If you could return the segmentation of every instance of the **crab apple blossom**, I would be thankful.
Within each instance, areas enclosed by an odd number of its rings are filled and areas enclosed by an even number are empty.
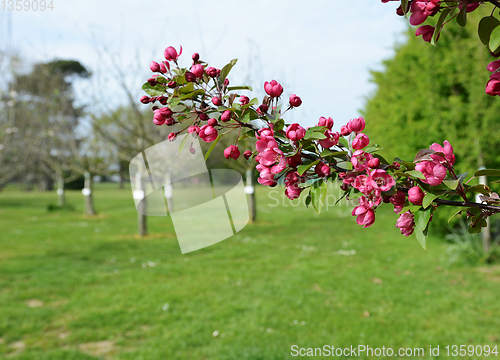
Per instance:
[[[257,164],[256,168],[259,173],[259,177],[257,181],[262,185],[269,186],[274,186],[278,183],[277,182],[274,178],[275,174],[271,172],[269,168],[261,164]]]
[[[412,203],[416,205],[422,205],[422,202],[425,195],[423,191],[420,187],[416,186],[412,187],[408,190],[408,200]]]
[[[167,118],[171,117],[173,114],[172,110],[167,107],[162,107],[164,108],[160,108],[158,111],[161,115]]]
[[[297,141],[303,139],[305,135],[306,131],[304,128],[297,123],[294,123],[287,128],[286,133],[287,138],[293,141]]]
[[[487,66],[487,70],[493,73],[499,69],[500,69],[500,60],[495,60],[497,61],[490,62]]]
[[[299,107],[302,103],[302,99],[294,94],[292,94],[289,99],[289,102],[292,107]]]
[[[213,118],[212,118],[207,121],[207,125],[212,126],[216,126],[217,124],[217,120]]]
[[[265,140],[269,141],[271,140],[275,141],[274,136],[274,131],[270,128],[262,128],[258,130],[256,134],[256,138],[259,140]]]
[[[177,82],[172,80],[173,81],[169,81],[167,85],[169,88],[175,88],[177,86]]]
[[[327,138],[325,139],[319,140],[319,143],[323,148],[328,149],[332,147],[333,146],[337,145],[340,137],[340,134],[329,130],[326,130],[324,134]]]
[[[373,189],[373,190],[367,193],[363,196],[360,198],[359,203],[360,205],[374,209],[375,208],[381,204],[382,200],[381,191],[378,189]]]
[[[196,80],[196,75],[189,71],[187,71],[184,76],[186,81],[191,82],[195,82]]]
[[[207,74],[209,76],[213,78],[217,76],[217,69],[213,67],[207,67],[205,70],[205,71]]]
[[[417,163],[414,170],[421,172],[426,179],[421,181],[432,186],[436,186],[442,183],[442,182],[446,176],[447,170],[444,166],[439,163],[435,161],[422,161]]]
[[[293,168],[294,168],[302,164],[301,153],[299,152],[292,156],[286,157],[286,161],[288,165],[289,166]]]
[[[203,65],[199,64],[198,64],[191,66],[191,72],[197,77],[195,78],[199,78],[203,77],[204,72],[204,68]]]
[[[372,169],[376,169],[380,167],[380,159],[374,157],[374,158],[370,160],[367,162],[367,166]]]
[[[199,119],[203,121],[209,120],[207,119],[209,118],[208,115],[202,112],[198,114]]]
[[[396,223],[396,227],[400,229],[402,235],[407,236],[411,235],[413,233],[415,224],[414,219],[414,214],[410,211],[408,209],[408,211],[402,214],[401,214]]]
[[[241,105],[247,105],[249,102],[249,98],[247,96],[241,95],[239,99]]]
[[[382,191],[386,192],[390,190],[396,184],[394,178],[385,171],[386,170],[376,169],[378,170],[373,170],[370,174],[370,178],[373,180],[377,187],[378,188]]]
[[[227,86],[229,85],[229,80],[226,78],[224,81],[224,85]],[[220,72],[218,69],[218,74],[219,76]]]
[[[272,82],[265,82],[264,87],[265,91],[269,96],[273,98],[281,96],[283,92],[283,87],[275,80],[270,81]]]
[[[152,72],[159,72],[160,70],[160,66],[156,61],[152,61],[150,65],[150,68]]]
[[[264,114],[265,113],[268,111],[268,105],[264,104],[261,104],[258,109],[259,110]]]
[[[323,162],[319,162],[315,167],[315,173],[320,177],[325,177],[330,175],[331,171],[330,167],[324,163]]]
[[[176,122],[174,118],[170,117],[168,118],[166,118],[165,123],[165,125],[170,126],[174,125]]]
[[[222,101],[220,97],[216,96],[214,96],[211,100],[214,105],[216,106],[220,106],[222,105]]]
[[[364,118],[360,117],[359,118],[353,119],[352,119],[348,122],[347,126],[351,132],[359,133],[364,130],[365,126],[365,122]]]
[[[230,110],[225,110],[222,114],[220,119],[221,119],[222,122],[227,122],[231,120],[232,114]]]
[[[353,149],[359,150],[365,148],[369,143],[369,137],[362,133],[359,133],[354,139],[352,142],[352,145]]]
[[[416,26],[414,25],[419,25],[423,23],[427,18],[427,17],[435,15],[439,9],[439,4],[440,0],[429,0],[431,1],[414,0],[411,5],[411,11],[412,13],[410,17],[410,24]]]
[[[340,132],[342,136],[346,136],[350,135],[351,131],[347,125],[343,125]]]
[[[150,102],[151,98],[145,95],[140,98],[140,102],[144,104],[148,104]]]
[[[416,30],[415,35],[418,36],[422,35],[424,41],[429,42],[431,42],[432,37],[434,33],[435,29],[433,26],[427,25],[423,25]]]
[[[179,55],[176,50],[176,49],[171,46],[170,46],[166,48],[164,52],[164,56],[167,61],[177,61],[177,60],[182,53],[182,46],[180,46],[180,50]]]
[[[173,132],[171,132],[168,136],[168,140],[170,141],[174,141],[177,137],[177,133]]]
[[[360,175],[355,178],[353,185],[354,188],[358,190],[363,194],[367,194],[371,192],[376,189],[375,188],[376,184],[375,183],[370,176],[364,175]]]
[[[199,135],[202,140],[206,142],[212,142],[217,138],[218,134],[217,130],[213,127],[208,125],[204,125],[200,128],[199,133]]]
[[[365,228],[369,227],[374,224],[375,218],[375,214],[373,209],[367,206],[361,205],[355,207],[352,211],[352,216],[357,216],[356,221],[357,225],[361,225]]]
[[[362,171],[369,168],[367,162],[372,159],[373,159],[373,155],[362,150],[356,150],[351,158],[351,162],[355,170],[360,171]]]
[[[326,118],[322,116],[319,118],[318,125],[319,126],[325,126],[330,130],[331,130],[334,124],[334,122],[332,118],[331,117],[327,118]]]
[[[153,123],[156,125],[160,126],[164,124],[166,120],[164,117],[160,116],[156,117],[156,114],[155,117],[153,119]]]
[[[198,134],[200,130],[201,129],[197,126],[190,126],[188,129],[188,133],[194,134],[192,133],[194,133]]]
[[[248,160],[252,155],[253,154],[252,151],[248,150],[244,152],[243,155],[246,160]]]
[[[450,143],[446,140],[445,140],[443,144],[445,146],[442,146],[436,143],[433,143],[429,148],[437,152],[441,152],[444,153],[446,161],[451,165],[454,165],[455,161],[455,156],[453,153],[453,148]],[[442,162],[444,161],[443,157],[436,154],[431,154],[431,158],[436,161]]]
[[[231,158],[235,160],[239,158],[240,154],[240,152],[237,146],[235,145],[231,145],[225,149],[224,152],[224,157],[227,159]]]
[[[199,59],[200,57],[198,53],[194,53],[192,56],[192,59],[195,64]]]
[[[488,82],[486,86],[485,92],[489,95],[494,96],[500,95],[500,73],[495,73],[490,76],[490,80]]]
[[[394,205],[394,213],[398,213],[404,208],[406,200],[406,193],[400,190],[398,190],[395,195],[394,195],[389,199],[390,203]]]
[[[164,61],[159,64],[160,68],[160,72],[164,74],[167,73],[170,67],[169,63]]]

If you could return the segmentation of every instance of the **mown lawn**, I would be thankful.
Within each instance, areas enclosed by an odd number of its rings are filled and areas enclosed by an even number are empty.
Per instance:
[[[321,347],[326,344],[342,347],[361,344],[373,347],[424,348],[427,359],[429,346],[440,346],[442,359],[447,345],[500,345],[500,266],[476,267],[448,266],[445,242],[431,236],[428,252],[422,250],[416,239],[402,237],[394,226],[396,218],[389,207],[377,213],[378,221],[369,230],[357,226],[347,207],[330,208],[319,216],[302,206],[274,206],[279,195],[261,187],[257,188],[259,220],[231,238],[205,249],[181,255],[170,218],[148,217],[150,236],[144,239],[136,238],[137,218],[130,189],[120,190],[113,184],[98,186],[94,193],[97,217],[83,217],[83,199],[80,191],[67,192],[67,201],[75,210],[47,211],[47,205],[56,203],[56,193],[0,192],[0,358],[25,359],[200,359],[291,359],[291,345],[302,347]]]

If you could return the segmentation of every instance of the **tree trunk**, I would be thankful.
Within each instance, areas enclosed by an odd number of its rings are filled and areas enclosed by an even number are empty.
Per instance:
[[[144,195],[143,196],[138,206],[138,232],[141,237],[147,235],[147,220],[145,215],[143,215],[146,211],[146,199]],[[145,187],[143,182],[142,175],[139,171],[136,175],[136,191],[143,191],[143,195],[144,194]]]
[[[248,169],[246,172],[246,184],[245,191],[248,195],[249,206],[250,216],[250,222],[255,222],[256,220],[256,211],[255,190],[253,173],[253,169]]]
[[[64,185],[64,179],[61,173],[59,172],[57,176],[58,190],[57,188],[58,200],[58,206],[62,207],[63,206],[65,205]]]
[[[481,233],[482,239],[483,250],[486,255],[489,251],[491,246],[491,236],[490,223],[490,219],[488,216],[486,219],[487,223],[487,227],[483,228]],[[479,152],[478,161],[478,170],[485,169],[484,164],[482,152]],[[479,176],[479,184],[483,184],[483,185],[487,186],[487,176]],[[480,146],[479,139],[476,139],[476,146]],[[480,203],[481,202],[478,196],[476,196],[476,202]]]
[[[85,183],[84,188],[82,192],[84,196],[85,200],[84,201],[84,215],[95,215],[95,212],[93,204],[92,183],[92,177],[90,173],[86,171],[85,176]]]

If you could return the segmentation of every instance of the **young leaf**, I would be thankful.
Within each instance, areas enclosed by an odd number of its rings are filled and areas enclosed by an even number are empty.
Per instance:
[[[314,208],[319,215],[321,211],[321,209],[325,201],[327,190],[327,185],[323,180],[319,180],[312,185],[311,190],[311,201]]]
[[[308,208],[312,200],[312,198],[311,191],[310,191],[306,198],[305,203],[306,207]]]
[[[483,176],[500,176],[500,170],[496,169],[482,169],[484,170],[479,170],[474,173],[474,177]]]
[[[427,193],[424,197],[422,202],[422,206],[424,209],[428,208],[431,203],[440,196],[446,192],[441,192],[441,194],[439,194]]]
[[[250,86],[231,86],[233,87],[228,87],[227,89],[228,91],[239,90],[248,90],[253,91],[253,88]]]
[[[483,18],[482,18],[478,26],[478,34],[482,43],[486,46],[489,46],[490,41],[490,37],[493,30],[500,25],[500,21],[495,18],[496,17],[491,16],[487,16]]]
[[[443,182],[444,186],[445,185],[452,190],[454,190],[458,187],[459,183],[459,180],[448,179],[444,179]]]
[[[482,184],[477,184],[479,185],[472,186],[468,188],[467,187],[467,192],[478,193],[485,194],[483,195],[488,195],[491,193],[490,189],[486,186]]]
[[[221,69],[220,75],[220,79],[221,83],[224,83],[224,81],[232,68],[236,63],[237,61],[237,59],[233,59],[226,65]]]
[[[179,146],[179,147],[177,155],[179,155],[182,151],[187,141],[188,137],[191,134],[187,133],[186,133],[181,142]]]
[[[442,28],[444,22],[451,10],[451,8],[445,8],[441,13],[441,14],[435,26],[434,34],[433,35],[431,40],[431,44],[434,45],[436,44],[438,38]]]
[[[212,144],[207,151],[207,153],[205,155],[205,161],[206,161],[208,157],[215,147],[219,141],[220,139],[224,134],[219,134],[217,138],[214,140]]]
[[[343,146],[345,148],[349,148],[348,142],[344,137],[340,137],[339,140],[339,144]]]
[[[420,208],[419,210],[415,212],[415,227],[423,231],[427,228],[430,217],[432,212],[431,208],[426,209]]]
[[[300,165],[297,169],[298,174],[301,175],[303,174],[313,166],[319,163],[319,160],[317,160],[309,164]]]
[[[500,46],[500,27],[496,27],[491,33],[489,43],[489,47],[491,51],[495,53],[496,52],[499,50]]]
[[[466,26],[467,20],[467,11],[466,13],[467,8],[467,4],[463,4],[462,8],[456,18],[457,23],[461,26],[463,27]]]
[[[418,240],[420,244],[424,250],[427,250],[428,230],[429,229],[426,229],[423,231],[416,227],[415,228],[415,233]]]
[[[142,87],[142,88],[148,95],[153,96],[160,96],[165,94],[166,90],[165,86],[160,84],[154,85],[156,86],[150,86],[152,85],[148,83],[150,82],[146,82]]]
[[[412,170],[410,171],[408,171],[407,174],[408,174],[419,179],[424,180],[425,180],[425,176],[420,171]]]

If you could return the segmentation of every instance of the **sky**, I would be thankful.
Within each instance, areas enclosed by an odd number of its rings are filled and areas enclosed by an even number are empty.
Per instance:
[[[190,66],[192,53],[198,52],[202,60],[220,69],[233,58],[239,59],[229,77],[232,85],[252,85],[256,97],[263,98],[263,82],[275,79],[283,85],[285,102],[292,93],[301,96],[302,106],[287,114],[286,123],[298,122],[304,126],[314,126],[320,116],[333,117],[337,130],[350,119],[359,116],[366,97],[375,89],[369,81],[370,71],[380,69],[382,60],[392,56],[395,42],[403,39],[401,34],[406,28],[405,20],[395,14],[396,3],[383,4],[378,0],[346,1],[301,0],[245,1],[182,1],[52,0],[53,10],[39,11],[5,11],[0,7],[0,50],[18,52],[24,61],[23,66],[28,70],[31,63],[59,58],[77,60],[93,72],[92,81],[79,81],[75,84],[78,100],[94,110],[110,111],[126,101],[125,88],[129,89],[137,100],[142,94],[141,86],[150,75],[149,64],[152,60],[162,61],[165,47],[182,45],[184,51],[179,61],[181,65]]]

